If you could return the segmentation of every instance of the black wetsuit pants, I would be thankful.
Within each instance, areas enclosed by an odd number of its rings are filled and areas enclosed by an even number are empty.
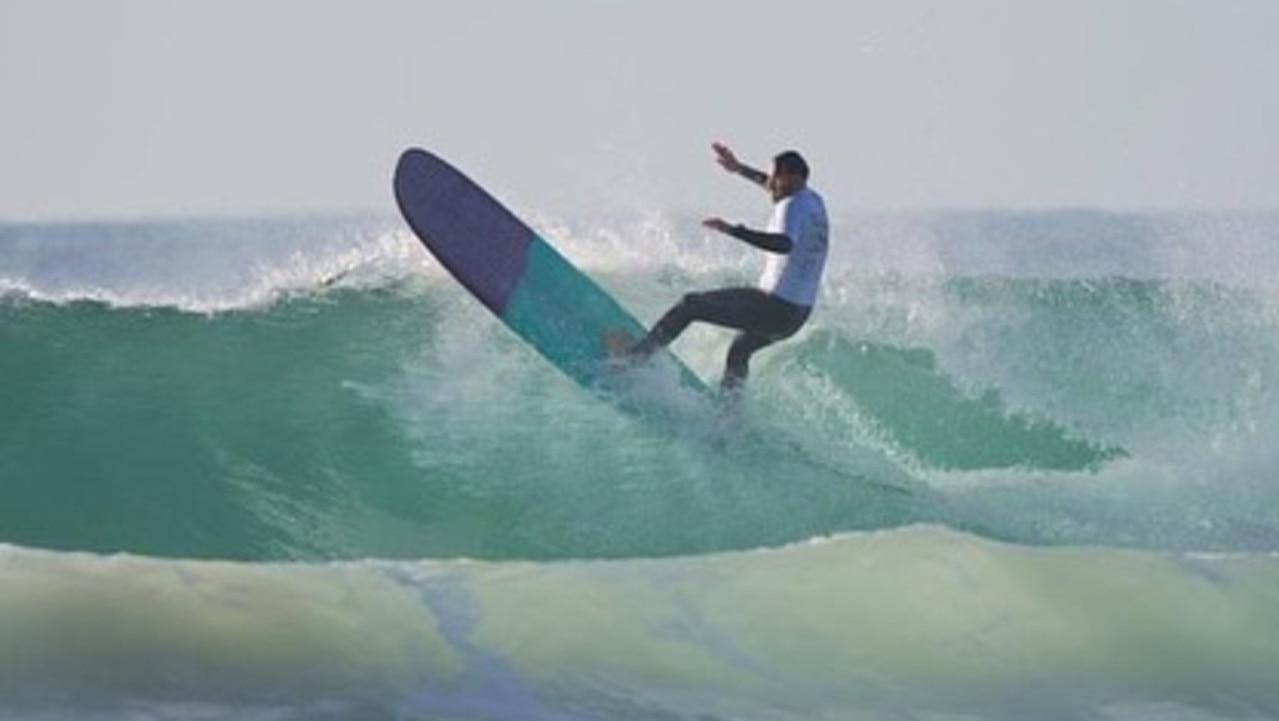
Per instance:
[[[658,321],[643,340],[635,346],[633,353],[643,357],[669,344],[695,320],[740,330],[729,349],[721,385],[724,390],[737,390],[748,377],[750,356],[762,348],[792,335],[801,328],[809,316],[812,308],[795,304],[750,286],[687,294]]]

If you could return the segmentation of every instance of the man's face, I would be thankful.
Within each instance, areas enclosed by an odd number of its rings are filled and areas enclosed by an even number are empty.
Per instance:
[[[775,201],[787,197],[803,187],[804,181],[801,175],[791,173],[775,167],[767,182],[767,187]]]

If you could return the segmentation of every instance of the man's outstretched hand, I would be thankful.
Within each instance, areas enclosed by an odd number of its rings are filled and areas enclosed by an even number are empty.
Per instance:
[[[723,233],[728,233],[732,226],[726,221],[718,217],[713,217],[703,221],[702,225],[707,228]]]
[[[742,166],[740,162],[730,148],[722,143],[716,142],[711,145],[717,156],[717,161],[725,170],[735,173],[739,172]]]

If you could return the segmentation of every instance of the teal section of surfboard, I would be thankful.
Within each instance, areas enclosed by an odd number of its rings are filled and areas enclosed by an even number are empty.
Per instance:
[[[635,339],[641,338],[647,330],[623,306],[591,279],[579,271],[543,239],[536,235],[529,246],[524,274],[512,293],[502,317],[506,324],[555,365],[580,384],[592,389],[612,391],[610,382],[618,371],[616,363],[610,363],[603,340],[605,332],[616,329]],[[662,361],[673,364],[683,385],[701,392],[708,392],[707,386],[689,369],[668,352]]]

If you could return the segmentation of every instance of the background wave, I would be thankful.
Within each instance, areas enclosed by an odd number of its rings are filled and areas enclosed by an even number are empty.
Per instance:
[[[1273,717],[1279,702],[1274,670],[1279,659],[1279,560],[1272,556],[1209,556],[1083,548],[1025,548],[926,526],[892,532],[857,534],[779,548],[671,559],[580,562],[373,561],[315,564],[246,564],[66,554],[0,546],[0,638],[0,714],[22,718],[407,719],[899,719],[904,718],[1225,719]]]

